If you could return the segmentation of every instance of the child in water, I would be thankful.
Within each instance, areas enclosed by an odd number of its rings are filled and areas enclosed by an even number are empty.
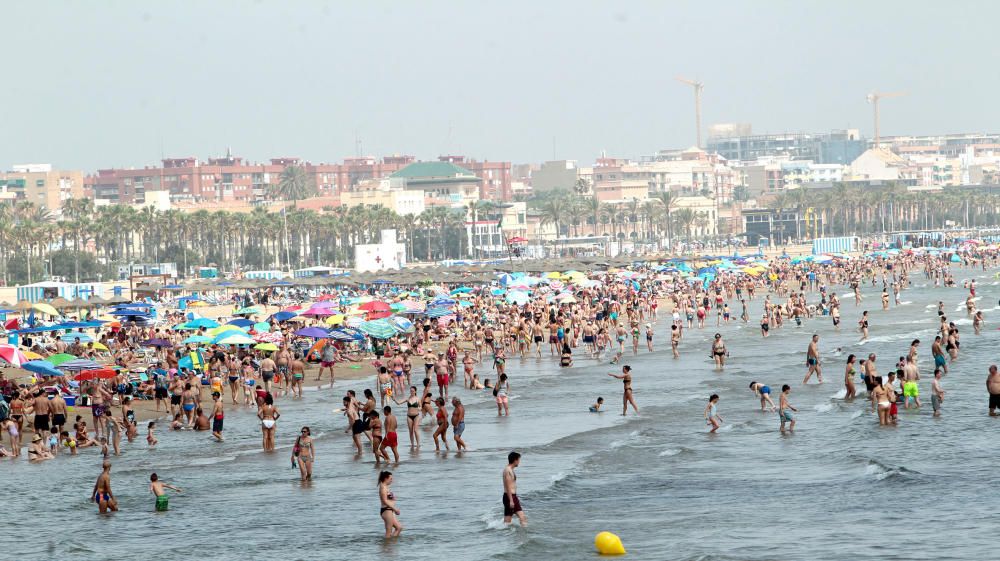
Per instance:
[[[598,397],[595,403],[589,407],[589,411],[593,413],[598,413],[602,412],[601,408],[604,402],[604,397]]]
[[[721,426],[723,421],[722,417],[718,413],[717,408],[717,404],[719,400],[719,396],[716,394],[712,394],[706,407],[704,414],[708,424],[712,426],[711,433],[715,433]]]
[[[154,434],[155,422],[152,421],[148,423],[148,427],[147,442],[149,446],[155,446],[158,442]]]

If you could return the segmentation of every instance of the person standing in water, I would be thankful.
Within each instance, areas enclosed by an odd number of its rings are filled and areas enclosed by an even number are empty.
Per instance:
[[[707,422],[712,428],[709,433],[715,433],[720,428],[723,421],[722,417],[718,414],[717,407],[719,399],[718,394],[712,394],[706,407],[704,413]]]
[[[727,354],[725,344],[720,333],[716,333],[712,345],[712,354],[717,370],[722,370],[724,367]]]
[[[803,381],[803,384],[807,384],[811,376],[815,374],[819,383],[823,383],[818,347],[819,334],[814,334],[812,337],[807,349],[807,373]]]
[[[219,392],[213,392],[212,397],[214,402],[213,409],[212,434],[219,442],[224,440],[222,435],[224,420],[224,416],[223,401]]]
[[[521,455],[515,451],[511,451],[508,456],[508,465],[504,468],[502,476],[503,486],[503,493],[502,502],[504,509],[504,524],[511,524],[513,516],[517,516],[522,527],[527,527],[527,521],[526,516],[523,511],[517,493],[517,478],[514,470],[519,466]]]
[[[296,440],[292,450],[292,456],[293,463],[297,462],[300,472],[301,481],[311,480],[313,465],[315,458],[314,442],[311,436],[311,430],[308,426],[304,426]]]
[[[393,481],[393,476],[391,472],[387,471],[383,471],[379,474],[378,485],[380,505],[380,515],[383,520],[385,527],[385,538],[391,538],[398,537],[403,529],[402,525],[397,518],[400,512],[396,505],[396,500],[391,490],[391,485]]]
[[[624,388],[623,389],[623,411],[622,416],[626,416],[628,405],[631,404],[635,413],[638,415],[639,413],[636,403],[633,396],[631,368],[628,364],[622,367],[622,374],[607,373],[608,375],[614,378],[622,380]]]
[[[114,497],[111,488],[111,483],[110,472],[112,463],[108,460],[104,460],[102,466],[102,471],[95,484],[92,494],[92,499],[98,504],[100,513],[104,514],[110,511],[114,513],[118,511],[117,501]]]
[[[150,484],[149,488],[151,493],[156,497],[155,502],[155,510],[158,512],[166,512],[169,508],[169,498],[164,489],[170,489],[179,493],[183,491],[179,488],[171,485],[159,480],[157,473],[152,473],[150,477]]]
[[[790,387],[787,383],[782,386],[782,392],[780,396],[778,414],[779,412],[780,428],[780,432],[785,433],[785,426],[786,422],[789,423],[788,431],[794,431],[795,421],[792,411],[797,412],[798,410],[790,404],[788,397],[790,393]]]
[[[452,427],[454,436],[454,440],[458,451],[466,450],[467,446],[462,437],[465,429],[465,408],[461,401],[458,397],[452,397],[453,410],[452,415]]]

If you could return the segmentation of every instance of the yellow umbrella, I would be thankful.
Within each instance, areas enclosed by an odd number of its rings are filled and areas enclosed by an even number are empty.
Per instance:
[[[23,355],[30,360],[41,360],[45,358],[43,357],[37,353],[30,351],[25,350],[27,351],[23,351]]]
[[[188,307],[201,307],[208,306],[209,304],[203,301],[199,300],[194,300],[194,301],[189,302]]]
[[[336,314],[328,317],[324,322],[330,325],[337,325],[343,323],[345,318],[344,314]]]
[[[245,331],[238,326],[226,324],[212,329],[208,330],[208,334],[213,337],[227,331],[236,331],[245,333]]]
[[[47,315],[56,316],[60,315],[58,311],[52,306],[49,304],[40,302],[36,303],[31,306],[36,310]]]
[[[559,272],[550,272],[545,275],[545,278],[554,279],[559,279],[563,275]]]
[[[97,350],[106,351],[110,350],[103,343],[97,342],[92,342],[92,347]]]

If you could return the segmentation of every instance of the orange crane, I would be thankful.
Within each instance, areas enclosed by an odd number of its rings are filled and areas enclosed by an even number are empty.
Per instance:
[[[880,99],[898,97],[906,95],[906,92],[895,92],[887,93],[871,92],[866,97],[867,101],[873,105],[874,117],[874,148],[880,148],[880,122],[879,103]]]
[[[698,148],[701,148],[701,95],[705,85],[702,82],[681,77],[674,78],[679,82],[692,86],[694,88],[695,100],[696,139]]]

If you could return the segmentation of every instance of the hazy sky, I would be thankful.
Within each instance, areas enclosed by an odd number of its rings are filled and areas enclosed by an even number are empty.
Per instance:
[[[427,160],[451,152],[481,159],[539,162],[556,157],[589,163],[604,149],[610,155],[632,157],[694,144],[693,93],[674,76],[698,77],[705,83],[703,124],[749,121],[757,133],[857,127],[870,137],[873,117],[864,95],[872,90],[908,92],[908,96],[882,102],[882,135],[998,130],[999,43],[993,39],[1000,3],[905,1],[590,2],[586,1],[392,1],[320,2],[308,1],[92,1],[9,2],[4,6],[4,78],[0,93],[0,169],[15,163],[40,162],[86,170],[156,164],[161,157],[220,155],[227,148],[254,161],[284,155],[331,163],[356,153],[355,136],[361,137],[364,154],[408,153]]]

